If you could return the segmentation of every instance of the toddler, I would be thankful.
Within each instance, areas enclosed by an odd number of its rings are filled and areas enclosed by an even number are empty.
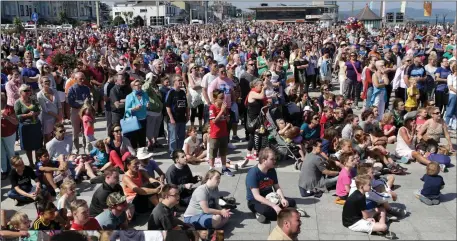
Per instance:
[[[106,169],[111,166],[111,162],[108,161],[109,157],[106,151],[105,145],[103,141],[104,140],[99,140],[95,142],[95,147],[91,150],[89,155],[94,159],[93,165],[101,172],[102,172]]]
[[[28,217],[27,214],[20,212],[16,212],[11,218],[7,225],[7,227],[1,231],[0,232],[0,237],[6,238],[6,240],[14,239],[17,238],[21,238],[18,240],[25,241],[37,241],[39,232],[30,230],[30,226],[31,222]],[[1,214],[4,215],[4,213]]]
[[[324,107],[328,107],[333,109],[337,107],[336,102],[334,100],[334,94],[330,93],[325,93],[324,96],[324,103],[323,101]]]
[[[351,180],[353,176],[352,176],[351,172],[352,170],[355,166],[355,155],[352,153],[345,153],[340,156],[340,158],[341,164],[344,166],[339,173],[337,181],[336,190],[336,194],[338,197],[335,201],[336,204],[344,205],[345,201],[347,200],[350,189]]]
[[[411,85],[407,90],[407,99],[405,103],[405,110],[409,112],[412,111],[416,110],[418,106],[418,102],[420,95],[419,91],[417,87],[417,83],[416,81],[412,81]]]
[[[58,199],[57,206],[57,210],[61,211],[59,210],[65,209],[61,212],[65,213],[66,212],[67,217],[72,218],[72,214],[70,211],[70,205],[72,201],[76,200],[76,184],[73,180],[66,178],[61,185],[60,190],[61,188],[60,198]]]
[[[396,142],[396,138],[395,134],[396,128],[394,124],[394,118],[392,114],[390,113],[385,113],[382,118],[381,123],[380,122],[384,135],[388,137],[387,143],[392,144]]]
[[[94,132],[94,126],[95,118],[94,120],[95,111],[94,107],[87,101],[86,101],[81,109],[79,113],[80,118],[81,118],[83,125],[85,138],[87,143],[84,147],[84,149],[86,153],[90,153],[90,152],[92,148],[92,144],[91,143],[95,141]]]
[[[426,173],[421,179],[424,183],[423,188],[417,191],[415,195],[419,200],[427,205],[438,205],[440,202],[440,191],[444,186],[445,184],[442,176],[438,175],[440,171],[440,165],[436,162],[432,162],[427,165]]]
[[[426,122],[427,118],[427,112],[425,108],[421,108],[417,111],[416,126],[416,130],[419,131],[422,125]]]
[[[206,154],[206,152],[202,149],[197,137],[197,129],[194,127],[189,127],[187,131],[187,135],[188,137],[184,140],[184,144],[183,149],[186,155],[186,158],[189,164],[197,165],[201,163],[201,162],[205,162]]]

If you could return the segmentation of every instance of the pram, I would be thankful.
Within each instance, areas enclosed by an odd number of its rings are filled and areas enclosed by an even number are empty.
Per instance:
[[[261,123],[267,123],[266,126],[265,131],[267,134],[264,133],[263,138],[267,137],[267,143],[261,146],[267,146],[271,148],[277,152],[280,156],[282,161],[289,159],[293,159],[295,163],[300,160],[299,147],[293,143],[287,143],[279,134],[277,130],[278,128],[276,124],[276,120],[283,117],[283,114],[280,107],[264,106],[261,112],[260,117],[263,122]],[[263,110],[267,107],[267,111]]]

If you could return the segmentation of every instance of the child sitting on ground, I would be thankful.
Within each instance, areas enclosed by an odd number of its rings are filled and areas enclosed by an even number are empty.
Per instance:
[[[344,205],[345,201],[346,200],[347,200],[350,189],[351,180],[353,176],[352,176],[351,172],[352,170],[355,166],[355,155],[352,153],[345,153],[340,156],[340,158],[341,164],[344,166],[339,173],[336,188],[336,195],[338,196],[336,200],[335,199],[335,203],[340,205]]]
[[[388,137],[388,143],[391,144],[395,143],[396,141],[396,135],[395,137],[396,128],[394,124],[394,118],[392,114],[390,113],[384,113],[384,114],[380,123],[381,126],[383,131],[384,135]]]
[[[76,200],[76,182],[68,178],[66,179],[65,179],[61,185],[60,190],[61,188],[60,198],[58,199],[57,206],[57,210],[58,210],[62,213],[66,214],[66,215],[71,221],[72,217],[72,213],[70,212],[71,202],[75,200]]]
[[[142,148],[138,148],[137,152],[137,156],[136,156],[140,162],[140,170],[143,170],[147,172],[150,177],[155,178],[155,171],[159,175],[159,179],[158,177],[159,182],[164,183],[165,177],[165,175],[156,162],[152,159],[153,153],[148,152],[147,147],[140,147]]]
[[[111,162],[109,162],[109,157],[106,151],[105,145],[103,141],[104,140],[98,140],[97,142],[96,140],[94,147],[91,151],[89,155],[94,159],[93,165],[97,168],[99,172],[102,172],[111,166]]]
[[[324,96],[325,99],[323,104],[324,108],[327,107],[333,109],[335,109],[337,106],[335,101],[334,100],[334,94],[330,93],[325,93]]]
[[[427,113],[426,108],[421,108],[417,110],[416,126],[416,130],[419,131],[422,125],[426,122],[427,118]]]
[[[16,212],[11,218],[10,220],[0,233],[0,237],[5,238],[8,240],[18,238],[22,241],[38,241],[38,232],[36,231],[30,230],[30,226],[31,222],[26,214],[21,212]],[[4,217],[4,213],[2,209],[2,218]]]
[[[432,162],[427,165],[426,174],[420,179],[424,182],[423,189],[416,191],[416,196],[419,200],[427,205],[438,205],[440,202],[440,195],[441,195],[440,191],[444,186],[445,184],[442,176],[438,175],[440,171],[440,165],[436,162]]]
[[[197,137],[197,129],[194,127],[189,127],[187,130],[187,135],[188,137],[184,140],[184,144],[183,149],[186,155],[186,158],[189,164],[196,165],[200,164],[201,162],[205,162],[206,154],[206,152],[202,149]]]
[[[358,232],[365,232],[371,234],[373,231],[378,232],[383,232],[387,231],[386,218],[386,210],[382,207],[375,208],[374,212],[367,208],[366,201],[366,193],[370,191],[371,187],[370,182],[370,177],[367,175],[359,175],[355,178],[355,182],[357,189],[349,195],[344,205],[342,215],[343,225],[353,231]],[[373,218],[379,214],[379,220],[377,221]]]
[[[36,151],[36,156],[38,161],[36,164],[36,174],[39,180],[46,184],[49,187],[48,190],[53,191],[51,194],[57,195],[60,191],[57,184],[64,180],[63,179],[67,177],[71,177],[71,173],[68,169],[68,164],[65,160],[63,155],[58,156],[58,161],[54,161],[50,160],[49,154],[46,149],[43,148]]]
[[[61,223],[60,223],[55,219],[58,217],[57,213],[57,209],[53,202],[45,199],[41,197],[37,197],[36,204],[35,202],[38,213],[38,218],[33,222],[32,229],[35,230],[61,230],[62,228]]]
[[[33,169],[29,166],[25,166],[23,161],[20,156],[15,156],[11,158],[11,163],[12,169],[10,177],[11,185],[11,189],[8,193],[8,197],[17,201],[18,206],[19,205],[26,202],[33,202],[38,194],[48,195],[45,190],[42,186],[40,181],[37,177]],[[32,185],[32,180],[35,181],[35,185]]]

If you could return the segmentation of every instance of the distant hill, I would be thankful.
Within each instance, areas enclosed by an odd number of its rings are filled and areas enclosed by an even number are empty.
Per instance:
[[[443,14],[447,14],[446,18],[446,22],[453,22],[455,18],[455,12],[447,9],[432,9],[432,16],[428,17],[424,17],[424,9],[408,8],[406,10],[406,18],[410,18],[418,20],[429,20],[433,22],[437,20],[435,14],[438,14],[438,21],[441,22],[443,21]],[[347,11],[339,11],[339,18],[341,19],[345,19],[351,16],[353,11],[349,10]],[[400,11],[399,7],[398,9],[387,9],[386,12],[398,12]],[[380,15],[380,9],[374,8],[373,10],[376,14]],[[354,15],[358,14],[361,9],[356,9],[358,10],[354,10]]]

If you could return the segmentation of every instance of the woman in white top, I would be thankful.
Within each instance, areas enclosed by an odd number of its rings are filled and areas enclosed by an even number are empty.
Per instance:
[[[189,96],[189,104],[191,108],[191,116],[190,120],[191,122],[191,127],[194,127],[195,118],[198,117],[199,126],[200,130],[202,128],[203,112],[204,108],[202,96],[202,77],[204,74],[204,69],[192,63],[189,66],[190,73],[188,74],[189,86],[188,90]]]
[[[425,165],[429,164],[431,162],[424,157],[418,152],[415,150],[416,134],[417,130],[416,125],[416,116],[407,114],[404,118],[404,126],[399,128],[397,136],[397,143],[395,152],[397,156],[405,157],[409,160],[415,159],[417,161]]]
[[[343,95],[343,89],[344,83],[346,79],[346,72],[347,68],[346,63],[347,59],[346,56],[346,52],[342,52],[338,60],[338,77],[340,85],[340,95]]]
[[[42,110],[40,115],[40,119],[42,124],[42,131],[44,135],[44,142],[46,143],[52,139],[52,133],[54,128],[54,124],[58,122],[62,121],[63,114],[62,107],[57,91],[51,87],[51,82],[48,76],[43,76],[39,78],[42,86],[41,91],[37,95],[37,99],[39,103]]]
[[[197,165],[205,161],[206,155],[206,153],[202,147],[197,137],[197,131],[195,127],[189,127],[187,131],[187,135],[188,137],[184,140],[184,144],[183,149],[186,156],[187,162],[194,165]]]
[[[454,117],[455,120],[457,116],[457,66],[455,63],[451,68],[452,74],[448,75],[447,81],[448,85],[449,92],[449,96],[447,108],[446,110],[445,121],[447,125],[450,125],[451,118]],[[454,131],[457,129],[453,129]]]

